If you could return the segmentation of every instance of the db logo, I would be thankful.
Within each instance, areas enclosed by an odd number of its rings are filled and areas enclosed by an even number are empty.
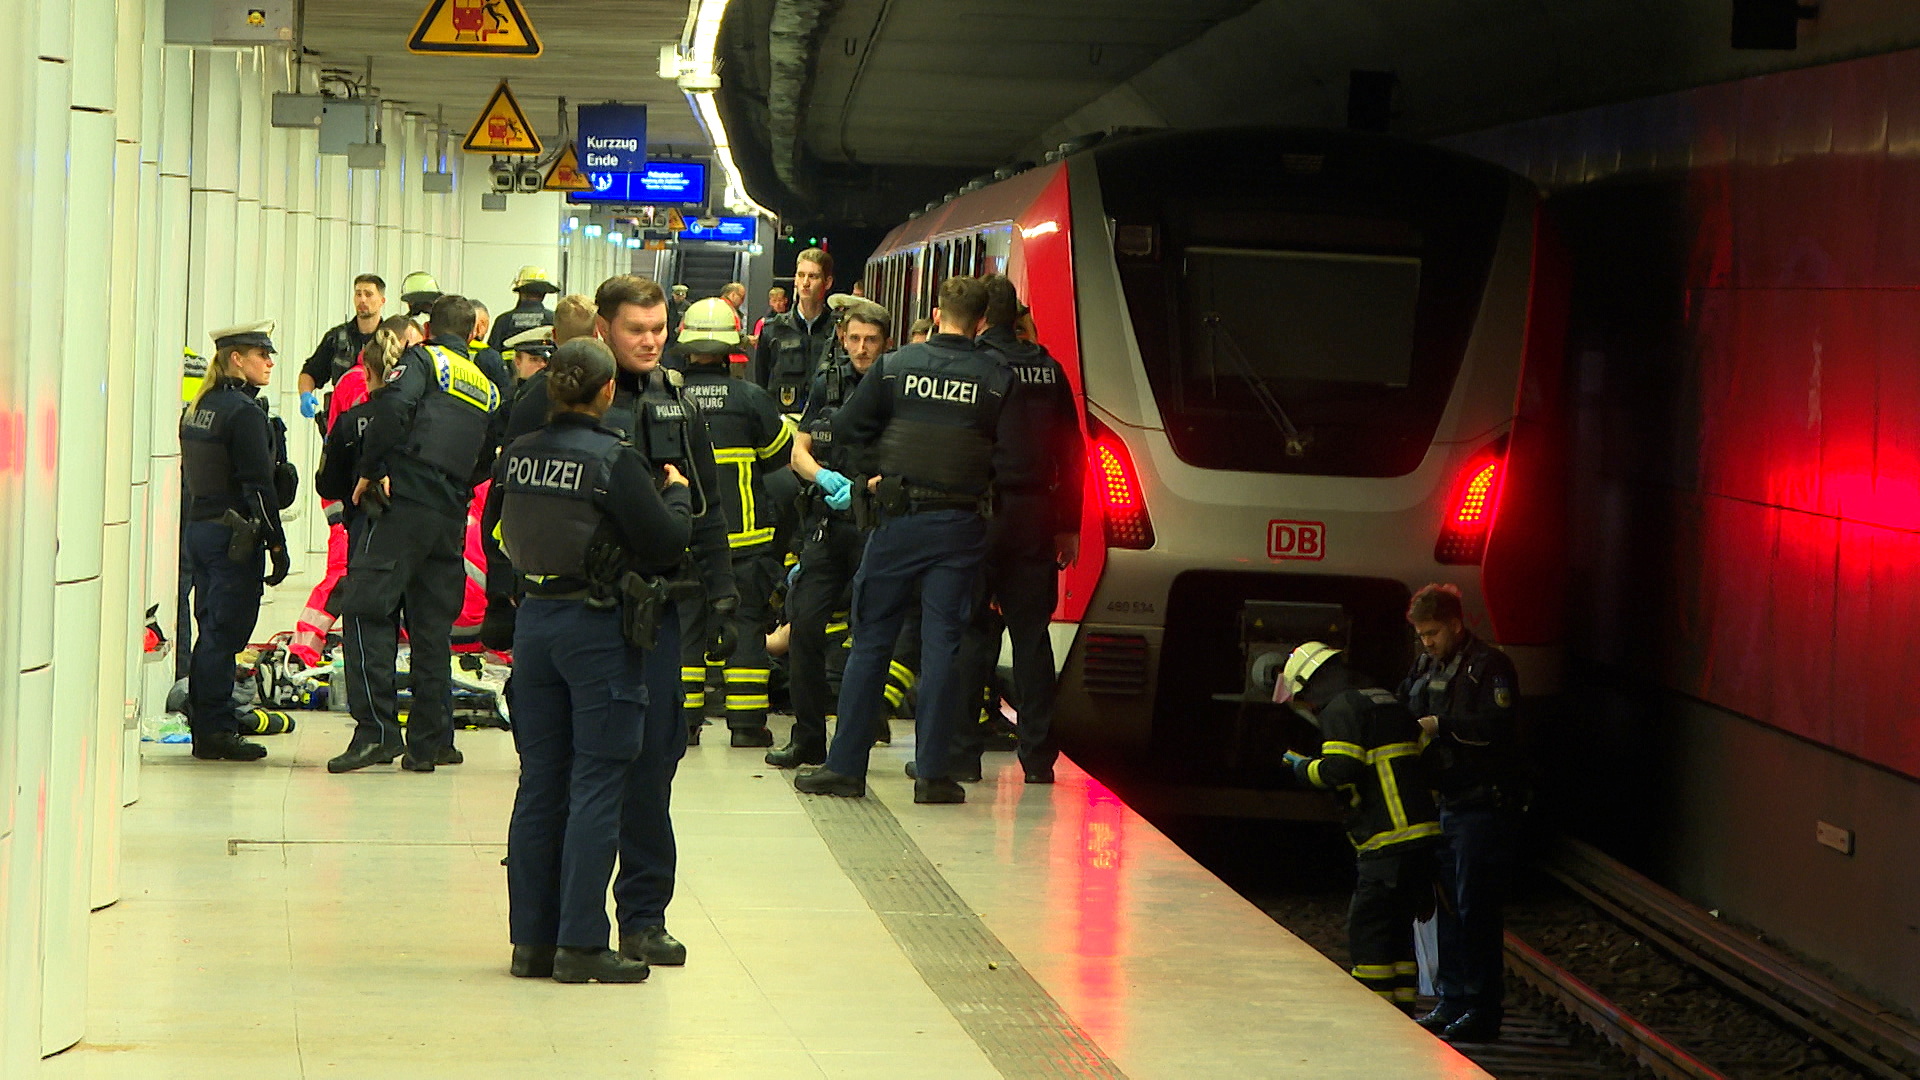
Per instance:
[[[1269,557],[1280,560],[1322,560],[1325,552],[1325,524],[1317,522],[1274,520],[1268,524],[1267,544]]]

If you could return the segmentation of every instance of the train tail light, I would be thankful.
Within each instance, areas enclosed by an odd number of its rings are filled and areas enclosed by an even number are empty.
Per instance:
[[[1144,550],[1153,546],[1154,535],[1139,477],[1125,443],[1114,433],[1096,420],[1090,419],[1090,466],[1093,484],[1102,514],[1106,544],[1111,548]]]
[[[1436,561],[1443,564],[1460,565],[1478,564],[1482,561],[1493,522],[1497,514],[1506,465],[1504,439],[1487,450],[1474,456],[1458,476],[1446,508],[1447,512],[1435,550]]]

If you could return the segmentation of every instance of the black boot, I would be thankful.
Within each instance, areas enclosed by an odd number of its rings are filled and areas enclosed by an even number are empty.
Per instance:
[[[825,746],[799,743],[790,739],[786,745],[765,755],[764,759],[766,764],[782,769],[793,768],[802,765],[817,765],[825,763]]]
[[[603,983],[642,983],[651,972],[645,961],[630,959],[608,948],[589,948],[559,947],[554,958],[552,977],[556,982],[575,984],[597,981]]]
[[[549,945],[514,945],[512,953],[510,971],[513,976],[521,978],[547,978],[552,977],[555,965],[556,947]]]
[[[331,773],[344,773],[375,765],[384,765],[393,762],[402,752],[403,748],[398,744],[362,743],[350,743],[345,752],[329,760],[327,770]]]
[[[428,773],[435,771],[436,765],[434,760],[423,759],[414,757],[411,753],[401,755],[400,762],[401,768],[406,771]]]
[[[684,965],[686,961],[686,947],[667,932],[664,926],[649,926],[630,934],[623,934],[620,939],[620,954],[630,959],[642,960],[651,965],[662,966],[675,966]]]
[[[464,754],[456,747],[450,745],[436,754],[434,761],[435,766],[451,766],[464,764]]]
[[[259,760],[267,755],[266,748],[250,741],[235,732],[211,731],[194,735],[192,745],[192,757],[206,760],[247,761]]]
[[[749,748],[772,747],[774,739],[771,731],[763,725],[757,728],[735,728],[730,731],[730,745],[735,748]]]
[[[916,779],[915,784],[914,802],[918,804],[939,804],[962,803],[966,801],[965,791],[958,782],[948,779]]]
[[[1450,1043],[1481,1043],[1497,1041],[1500,1037],[1503,1017],[1498,1009],[1472,1008],[1456,1019],[1441,1032],[1440,1037]]]
[[[1415,1019],[1416,1024],[1422,1028],[1437,1035],[1445,1031],[1447,1027],[1464,1015],[1465,1010],[1457,1006],[1450,1006],[1447,1002],[1442,1002],[1429,1012]]]
[[[845,776],[823,767],[799,775],[795,778],[794,785],[795,789],[804,793],[859,798],[866,794],[863,778]]]

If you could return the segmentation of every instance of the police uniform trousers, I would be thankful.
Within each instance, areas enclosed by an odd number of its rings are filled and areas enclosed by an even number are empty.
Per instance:
[[[1439,814],[1443,837],[1437,855],[1442,904],[1437,914],[1438,962],[1436,984],[1443,1006],[1453,1013],[1471,1009],[1501,1011],[1504,997],[1504,926],[1502,910],[1509,886],[1518,831],[1516,815],[1489,804],[1456,809],[1443,806]]]
[[[465,522],[405,501],[395,501],[379,518],[370,520],[350,555],[348,575],[334,597],[343,617],[343,645],[348,707],[355,721],[354,744],[398,745],[403,739],[397,717],[396,670],[400,616],[403,610],[410,651],[411,712],[403,733],[407,751],[415,760],[431,762],[453,745],[450,715],[452,627],[463,605],[466,579],[462,556]]]
[[[952,682],[962,636],[971,613],[976,577],[986,549],[986,521],[980,514],[963,510],[936,510],[889,518],[874,531],[854,583],[852,614],[853,645],[843,680],[838,706],[838,726],[828,752],[826,768],[844,776],[864,778],[877,724],[882,722],[883,695],[896,642],[918,585],[922,618],[920,692],[916,714],[916,771],[923,777],[945,776],[958,701]]]
[[[989,528],[988,549],[971,623],[962,649],[961,701],[953,770],[971,775],[979,773],[985,728],[974,719],[984,697],[990,708],[1002,628],[1008,632],[1011,642],[1021,764],[1028,769],[1052,767],[1059,754],[1050,732],[1055,696],[1056,673],[1049,628],[1056,599],[1058,574],[1053,537],[1047,526],[1053,519],[1050,496],[1019,496],[1004,492]]]
[[[766,727],[769,707],[768,687],[772,666],[765,639],[778,562],[769,545],[759,545],[750,553],[735,552],[731,562],[739,602],[730,622],[736,645],[734,653],[723,665],[726,722],[729,730],[758,730]],[[706,714],[707,652],[718,632],[717,616],[708,605],[685,605],[681,608],[681,648],[684,720],[689,731],[700,727]]]
[[[1433,911],[1434,855],[1429,843],[1403,843],[1359,859],[1355,888],[1350,904],[1347,923],[1352,976],[1383,998],[1410,1010],[1414,1005],[1418,979],[1413,924]]]
[[[823,752],[827,744],[826,718],[835,705],[832,678],[835,653],[844,654],[846,650],[832,648],[833,632],[846,608],[848,592],[859,568],[866,537],[848,516],[825,513],[811,522],[800,555],[800,573],[786,601],[789,621],[789,683],[795,720],[790,739],[796,746]],[[844,685],[844,665],[840,669]]]
[[[188,674],[188,717],[193,734],[241,731],[232,700],[235,682],[235,654],[246,647],[255,627],[263,591],[265,561],[263,545],[257,545],[251,556],[236,562],[227,556],[232,529],[218,520],[189,521],[184,528],[184,552],[192,589],[193,613],[198,625],[192,643]]]
[[[614,867],[629,773],[642,751],[646,696],[643,653],[624,642],[618,609],[593,609],[582,601],[529,596],[518,613],[512,698],[513,736],[520,759],[520,775],[508,832],[508,881],[512,943],[603,949],[610,940],[605,898]]]
[[[661,612],[658,635],[653,648],[647,650],[643,674],[647,692],[646,721],[640,754],[627,770],[619,833],[619,867],[613,886],[619,931],[623,936],[651,926],[665,926],[665,912],[674,892],[677,852],[670,812],[671,786],[687,747],[680,706],[680,624],[672,602]]]

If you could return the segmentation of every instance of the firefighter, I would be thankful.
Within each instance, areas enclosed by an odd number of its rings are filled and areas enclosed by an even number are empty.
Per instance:
[[[531,264],[521,267],[512,285],[518,301],[515,307],[501,314],[494,324],[488,343],[494,349],[504,354],[509,340],[525,332],[541,326],[551,326],[554,322],[554,312],[545,306],[545,297],[561,290],[553,284],[544,270]]]
[[[1315,755],[1287,751],[1286,760],[1299,780],[1315,788],[1340,792],[1349,808],[1345,824],[1357,857],[1358,878],[1347,916],[1353,977],[1383,998],[1411,1012],[1417,981],[1413,923],[1432,910],[1435,848],[1441,830],[1421,757],[1422,730],[1410,712],[1393,694],[1372,686],[1347,666],[1340,650],[1321,642],[1308,642],[1291,651],[1276,684],[1273,700],[1302,714],[1317,727],[1323,740]]]
[[[737,312],[725,298],[696,301],[687,311],[676,348],[687,357],[684,394],[700,408],[722,477],[715,497],[726,517],[737,605],[727,616],[702,606],[690,606],[692,614],[731,619],[728,631],[696,618],[683,624],[682,661],[686,700],[704,702],[707,644],[726,633],[734,643],[733,656],[725,663],[726,715],[732,747],[771,747],[773,739],[767,725],[770,660],[765,647],[770,600],[780,567],[774,545],[776,509],[765,482],[766,475],[787,467],[792,445],[792,427],[781,417],[769,395],[756,385],[729,377],[729,359],[740,340]],[[687,709],[690,743],[704,722],[703,709]]]

